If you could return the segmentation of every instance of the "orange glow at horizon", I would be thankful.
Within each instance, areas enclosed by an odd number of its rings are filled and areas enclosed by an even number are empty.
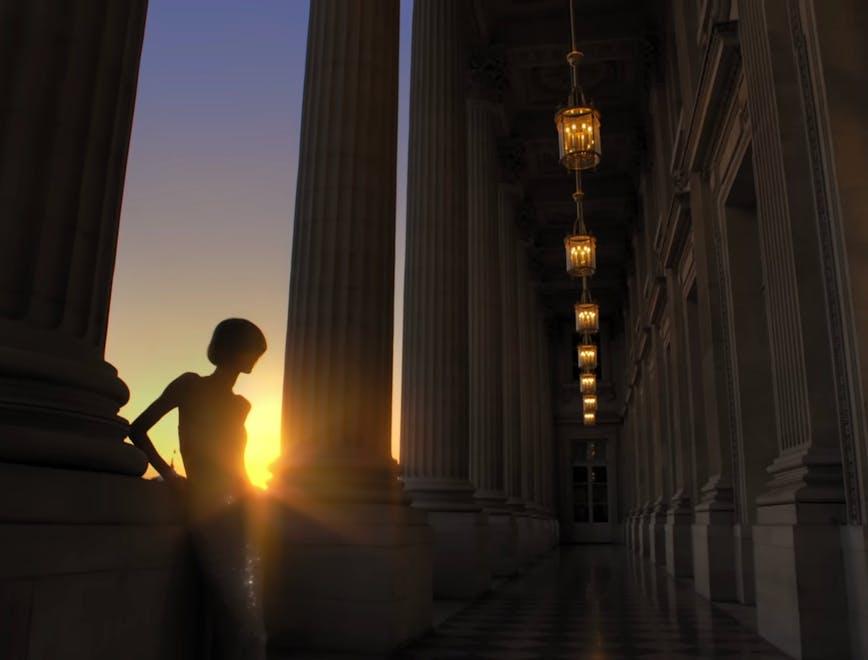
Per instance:
[[[205,375],[213,371],[204,354],[214,326],[223,318],[248,318],[263,330],[269,347],[250,375],[241,374],[235,390],[252,403],[246,423],[248,443],[244,462],[251,484],[265,488],[281,449],[281,409],[289,275],[309,3],[262,0],[255,11],[239,0],[220,0],[209,13],[167,0],[150,0],[141,62],[130,150],[127,165],[105,357],[130,389],[130,399],[119,415],[134,420],[179,374],[190,371]],[[401,101],[399,128],[395,316],[400,320],[403,307],[403,226],[409,97],[410,3],[402,1]],[[177,437],[177,412],[170,413],[152,429],[149,435],[164,459],[183,472]],[[398,457],[401,323],[395,323],[395,362],[393,370],[392,455]]]

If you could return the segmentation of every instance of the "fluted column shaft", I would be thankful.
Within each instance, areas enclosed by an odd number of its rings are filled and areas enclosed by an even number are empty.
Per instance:
[[[0,460],[74,467],[139,475],[147,465],[142,453],[121,442],[127,428],[116,412],[128,399],[127,387],[118,379],[116,370],[103,360],[120,211],[147,4],[146,0],[117,3],[73,1],[58,3],[5,2],[0,9],[4,37],[0,43],[0,257],[0,438]]]
[[[466,154],[465,45],[462,38],[465,3],[455,0],[418,0],[414,6],[411,81],[408,187],[403,354],[401,456],[405,482],[418,506],[426,499],[470,502],[468,423],[467,161]]]
[[[495,109],[489,101],[474,99],[468,102],[467,114],[468,198],[468,238],[469,260],[468,270],[469,364],[469,408],[470,478],[476,489],[476,500],[493,505],[505,501],[503,468],[504,459],[502,405],[501,302],[499,281],[500,271],[499,217],[495,127]]]
[[[284,459],[287,469],[312,466],[380,470],[390,470],[390,428],[397,121],[399,0],[377,0],[361,3],[338,0],[318,0],[311,4],[295,215],[287,331],[284,397]]]
[[[543,472],[545,429],[545,406],[543,356],[543,326],[541,306],[538,298],[535,294],[534,299],[532,322],[533,332],[533,362],[534,374],[533,385],[534,423],[533,452],[534,458],[533,487],[534,501],[538,507],[543,508]]]
[[[753,154],[763,275],[778,446],[782,459],[773,471],[803,470],[782,455],[798,449],[805,455],[802,463],[815,463],[821,471],[831,473],[830,463],[840,463],[840,429],[837,412],[835,371],[842,366],[829,339],[828,320],[818,310],[827,294],[828,276],[819,243],[809,147],[805,132],[805,115],[797,110],[802,102],[801,85],[793,58],[794,45],[791,22],[798,19],[785,4],[743,3],[740,34],[753,133]],[[829,497],[842,498],[843,488],[839,492]],[[786,489],[789,476],[782,485]]]
[[[541,503],[548,513],[552,513],[554,501],[553,494],[553,454],[554,424],[552,390],[552,365],[550,355],[550,347],[548,325],[545,318],[541,318],[541,382],[540,386],[542,402],[541,411],[542,422],[541,437]]]
[[[517,317],[519,350],[518,355],[520,428],[519,429],[521,453],[521,496],[527,505],[533,502],[533,436],[534,432],[533,417],[532,354],[531,311],[531,290],[529,278],[526,249],[523,243],[519,242],[516,249],[518,269],[517,304],[518,313]]]
[[[521,453],[521,426],[519,363],[520,344],[519,337],[518,288],[517,233],[515,223],[515,201],[509,191],[500,191],[500,218],[498,236],[500,247],[501,335],[502,389],[502,432],[504,451],[505,490],[511,505],[520,505],[522,496],[521,481],[522,468]]]

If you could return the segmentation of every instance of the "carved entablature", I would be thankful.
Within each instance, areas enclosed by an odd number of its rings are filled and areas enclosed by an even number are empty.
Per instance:
[[[690,201],[689,194],[676,192],[673,196],[669,211],[665,221],[665,229],[660,251],[662,266],[667,269],[673,268],[679,260],[691,226],[690,211]]]
[[[689,172],[706,172],[721,131],[722,124],[732,103],[741,73],[741,59],[736,21],[714,24],[705,54],[696,96],[687,131],[684,152],[674,160],[673,169]]]
[[[696,273],[694,253],[694,244],[692,223],[687,229],[678,267],[678,276],[683,298],[687,299],[695,284],[696,277]]]
[[[651,345],[651,327],[646,325],[641,328],[637,340],[637,360],[640,362],[644,360],[648,353]]]
[[[713,33],[715,25],[729,21],[731,17],[733,9],[733,4],[732,0],[699,0],[700,4],[698,14],[698,31],[696,37],[700,52],[705,50]]]
[[[664,277],[658,276],[653,279],[651,287],[651,296],[648,305],[649,310],[648,315],[651,323],[655,325],[659,323],[665,309],[667,297],[666,285],[666,281]]]
[[[664,315],[661,320],[658,326],[660,339],[663,346],[666,347],[670,345],[671,341],[671,324],[669,315]]]

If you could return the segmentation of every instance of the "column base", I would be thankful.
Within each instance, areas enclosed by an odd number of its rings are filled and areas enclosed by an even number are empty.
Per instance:
[[[651,547],[653,542],[653,538],[651,528],[651,524],[653,504],[649,502],[642,508],[642,512],[640,516],[639,530],[640,542],[640,551],[639,556],[650,559],[651,555]]]
[[[488,520],[490,531],[490,564],[493,576],[512,576],[518,571],[518,527],[512,506],[507,502],[506,496],[501,493],[482,493],[477,492],[475,496],[476,501],[488,515]]]
[[[519,541],[518,548],[518,561],[520,569],[525,568],[533,562],[535,556],[533,550],[533,530],[534,518],[526,510],[518,515],[516,522],[518,529],[518,537]]]
[[[688,577],[693,575],[693,560],[691,527],[693,523],[694,513],[690,505],[689,498],[679,491],[672,499],[666,516],[665,531],[666,568],[668,573],[675,577]]]
[[[547,553],[549,546],[547,540],[547,516],[544,510],[537,505],[531,504],[528,508],[528,512],[530,516],[530,549],[532,561],[536,561]]]
[[[641,509],[634,509],[631,514],[629,524],[630,548],[633,555],[641,556]]]
[[[849,625],[852,649],[851,656],[858,658],[868,658],[868,526],[848,526],[841,527],[841,536],[849,609]]]
[[[517,518],[511,511],[500,509],[487,510],[490,530],[490,546],[491,554],[490,559],[493,575],[498,576],[510,576],[515,574],[519,567],[519,532]]]
[[[266,621],[270,647],[278,649],[384,654],[429,630],[432,618],[432,530],[426,523],[426,514],[409,506],[397,480],[369,488],[356,499],[344,491],[338,495],[315,487],[308,490],[271,487],[264,506],[263,563]]]
[[[128,387],[118,378],[116,369],[95,355],[72,359],[9,346],[0,346],[0,438],[0,462],[110,473],[129,476],[142,476],[148,465],[145,455],[134,446],[124,442],[128,429],[127,421],[117,415],[118,409],[128,401]],[[26,329],[31,341],[62,342],[62,338],[34,329]],[[23,341],[20,328],[10,327],[0,319],[0,331],[8,331],[11,342]],[[67,347],[72,356],[82,350],[80,346],[75,349]]]
[[[451,511],[428,511],[428,522],[434,533],[433,564],[433,597],[440,599],[473,599],[490,589],[492,572],[490,547],[491,541],[488,515],[483,512]]]
[[[182,503],[166,484],[118,475],[0,463],[0,618],[0,655],[4,658],[62,658],[70,660],[87,660],[134,657],[143,660],[183,660],[200,657],[199,639],[200,607],[198,578],[190,550]]]
[[[757,499],[757,523],[753,528],[758,632],[763,636],[792,656],[799,658],[828,657],[850,657],[848,586],[842,556],[840,523],[844,518],[844,501],[838,451],[812,449],[779,457],[768,471],[774,476],[765,493]]]
[[[750,605],[755,604],[755,571],[754,544],[751,526],[736,524],[733,528],[734,554],[736,585],[736,597],[739,603]]]
[[[692,527],[693,573],[695,589],[701,595],[710,600],[723,601],[732,601],[736,600],[733,525],[734,510],[731,489],[712,479],[702,490],[703,499],[695,508],[695,518]]]
[[[649,538],[650,546],[649,558],[652,563],[665,566],[666,562],[665,528],[666,520],[666,506],[662,495],[654,504],[649,516]]]

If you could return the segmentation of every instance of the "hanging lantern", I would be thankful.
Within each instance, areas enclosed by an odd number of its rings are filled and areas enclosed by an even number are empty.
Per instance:
[[[578,365],[581,370],[594,370],[597,366],[597,346],[594,344],[588,343],[584,343],[577,346]]]
[[[582,395],[596,394],[596,374],[592,372],[584,372],[580,374],[580,391]]]
[[[597,304],[592,302],[580,302],[575,304],[575,312],[576,332],[584,334],[596,334],[599,330],[599,308]]]
[[[576,90],[570,96],[570,105],[558,111],[555,117],[555,122],[558,134],[560,162],[567,169],[573,171],[590,169],[596,167],[599,163],[601,158],[600,121],[600,113],[588,104],[576,103],[578,94]]]
[[[597,398],[596,394],[587,394],[582,397],[583,405],[583,413],[596,413],[597,409]]]
[[[583,415],[584,426],[594,426],[596,423],[596,414],[593,412],[585,412]]]
[[[564,238],[564,243],[566,255],[566,267],[568,274],[574,277],[586,277],[594,274],[596,267],[596,241],[594,237],[588,234],[573,234]]]

